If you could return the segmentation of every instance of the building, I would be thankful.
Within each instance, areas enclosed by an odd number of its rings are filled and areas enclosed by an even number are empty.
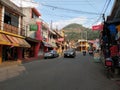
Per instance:
[[[49,44],[50,37],[49,33],[50,35],[49,25],[47,23],[43,22],[42,23],[42,34],[43,40],[42,38],[43,47],[42,47],[44,52],[46,52],[53,49],[52,47],[53,46]]]
[[[78,41],[76,45],[77,47],[78,52],[79,51],[83,51],[84,50],[88,51],[88,49],[89,45],[87,40],[81,39],[79,40]]]
[[[107,15],[107,20],[105,21],[108,21],[112,23],[113,22],[120,22],[120,1],[119,0],[115,0],[114,3],[113,7],[111,11],[111,13],[108,17]]]
[[[5,61],[15,61],[19,59],[23,59],[24,48],[28,48],[32,47],[30,45],[25,39],[24,34],[25,36],[25,30],[21,27],[23,27],[23,23],[22,23],[24,15],[25,16],[22,12],[21,8],[17,7],[15,4],[8,0],[0,0],[0,63],[4,62]]]
[[[23,17],[24,21],[23,22],[24,26],[27,26],[25,27],[24,27],[26,31],[25,30],[25,35],[26,39],[29,43],[31,46],[31,48],[27,49],[25,49],[24,57],[27,58],[37,58],[42,56],[44,54],[42,53],[41,52],[42,48],[41,47],[42,44],[41,43],[43,38],[42,37],[42,20],[40,18],[41,15],[37,9],[32,7],[24,7],[23,9],[22,7],[23,14],[24,12],[25,17]]]
[[[54,31],[56,34],[57,35],[56,44],[58,48],[57,47],[57,51],[61,56],[63,52],[63,51],[67,49],[65,41],[65,35],[63,30],[59,31],[55,30]]]

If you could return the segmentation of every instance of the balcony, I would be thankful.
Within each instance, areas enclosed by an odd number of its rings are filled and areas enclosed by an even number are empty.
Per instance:
[[[15,34],[17,34],[18,36],[19,32],[18,34],[19,30],[17,26],[16,28],[15,26],[4,23],[3,30],[4,31]],[[23,28],[21,28],[20,33],[21,36],[25,36],[25,29]],[[1,27],[1,26],[0,25],[0,27]]]
[[[18,34],[18,28],[14,26],[4,23],[3,30],[7,32],[13,33],[14,34]]]

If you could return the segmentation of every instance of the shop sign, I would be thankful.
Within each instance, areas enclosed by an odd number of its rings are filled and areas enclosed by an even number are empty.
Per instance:
[[[37,24],[31,24],[30,27],[30,31],[37,31],[38,29],[38,28]]]
[[[103,30],[103,25],[101,23],[100,25],[96,25],[92,26],[92,30]]]
[[[64,38],[58,38],[58,41],[64,41]]]

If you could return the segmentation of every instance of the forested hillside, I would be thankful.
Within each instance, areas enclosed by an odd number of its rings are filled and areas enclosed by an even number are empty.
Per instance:
[[[83,26],[79,24],[73,23],[74,24],[70,24],[66,26],[61,30],[64,30],[65,31],[66,37],[67,39],[72,40],[84,39],[88,39],[89,40],[99,38],[99,31],[92,31],[91,29],[83,27]]]

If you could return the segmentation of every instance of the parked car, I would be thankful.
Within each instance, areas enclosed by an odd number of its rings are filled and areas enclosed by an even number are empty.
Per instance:
[[[64,52],[64,57],[73,57],[73,59],[76,55],[76,53],[75,49],[69,49],[65,51]]]
[[[50,58],[54,58],[59,57],[59,54],[56,52],[58,51],[52,50],[49,51],[44,54],[44,57],[45,59]]]

